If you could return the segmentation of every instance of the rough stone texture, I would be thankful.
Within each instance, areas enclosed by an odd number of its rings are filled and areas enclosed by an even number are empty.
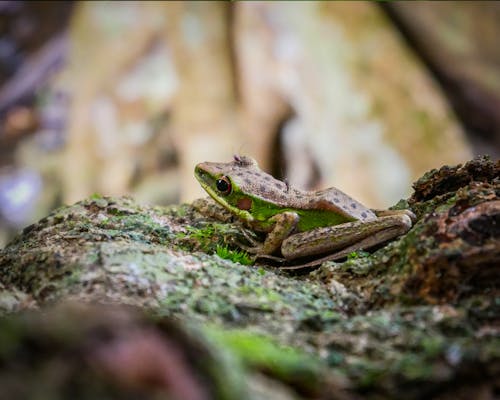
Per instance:
[[[10,340],[0,340],[0,381],[13,390],[28,376],[56,376],[59,383],[41,378],[35,380],[36,393],[56,393],[62,399],[75,378],[71,368],[83,367],[80,379],[94,383],[100,390],[133,388],[146,396],[151,393],[176,393],[184,387],[172,386],[169,375],[158,378],[154,370],[130,367],[153,351],[156,365],[173,356],[170,341],[178,342],[175,332],[191,332],[182,327],[186,322],[195,329],[197,341],[183,340],[179,350],[183,355],[174,362],[187,380],[203,383],[191,385],[210,397],[223,385],[215,372],[208,372],[193,361],[192,354],[221,354],[202,359],[222,374],[228,368],[234,373],[232,391],[226,399],[240,392],[242,398],[470,398],[492,398],[498,391],[498,374],[500,370],[499,303],[498,285],[500,249],[499,221],[500,164],[482,157],[462,165],[430,171],[414,184],[415,192],[407,202],[419,218],[410,233],[369,255],[360,253],[341,263],[327,262],[313,272],[288,273],[267,265],[245,266],[207,253],[232,254],[220,249],[232,243],[231,238],[242,240],[241,229],[235,222],[222,223],[202,217],[190,204],[167,208],[141,206],[126,198],[116,199],[97,196],[57,210],[30,227],[0,252],[0,305],[4,314],[15,314],[0,320],[0,333]],[[101,306],[65,311],[51,305],[71,300],[83,303],[136,306],[140,311],[120,311]],[[72,359],[70,372],[62,375],[59,360],[82,352],[100,356],[92,362],[81,356]],[[88,339],[100,331],[110,342]],[[220,360],[230,358],[235,364],[234,368]],[[107,373],[96,376],[103,367]]]

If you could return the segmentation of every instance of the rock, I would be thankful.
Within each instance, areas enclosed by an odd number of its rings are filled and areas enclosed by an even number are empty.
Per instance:
[[[154,371],[118,361],[146,358],[153,348],[155,366],[168,355],[173,332],[183,331],[184,323],[194,327],[204,345],[188,340],[180,347],[184,359],[191,360],[190,355],[220,350],[228,357],[236,360],[234,387],[252,399],[263,393],[290,398],[419,398],[439,395],[451,398],[471,394],[471,388],[493,395],[500,365],[498,330],[498,275],[500,251],[498,223],[500,182],[499,163],[480,157],[460,166],[447,166],[428,172],[414,184],[415,193],[398,207],[411,206],[418,220],[408,234],[371,253],[360,253],[341,263],[327,262],[313,272],[289,273],[267,264],[248,266],[229,260],[237,257],[230,245],[243,229],[235,222],[221,222],[205,218],[189,204],[166,208],[142,206],[127,198],[94,197],[57,210],[28,228],[0,252],[0,283],[4,289],[0,303],[3,313],[19,314],[0,319],[0,326],[21,325],[14,335],[22,349],[28,343],[38,343],[32,361],[56,360],[72,348],[68,341],[76,337],[75,348],[88,348],[88,334],[100,326],[111,336],[111,347],[97,343],[92,349],[104,349],[97,362],[119,389],[157,379]],[[205,375],[200,391],[218,384],[215,376],[199,370],[188,361],[178,372],[191,379]],[[99,312],[100,305],[87,311],[62,311],[52,305],[70,301],[85,304],[110,305]],[[10,375],[0,372],[0,382],[21,381],[24,375]],[[208,366],[226,371],[216,358],[204,358]],[[1,350],[0,360],[11,363],[15,354]],[[126,305],[140,310],[124,317],[120,308]],[[78,358],[70,365],[88,367],[87,358]],[[161,328],[164,315],[174,331]],[[240,380],[249,382],[247,386],[235,384]],[[33,315],[32,307],[43,309]],[[215,252],[229,258],[222,260]],[[124,343],[126,351],[118,351]]]

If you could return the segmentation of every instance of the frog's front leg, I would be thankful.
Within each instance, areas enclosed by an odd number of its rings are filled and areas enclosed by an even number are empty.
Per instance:
[[[284,257],[290,260],[301,257],[306,257],[331,253],[327,259],[338,259],[344,257],[350,253],[362,249],[366,249],[387,241],[405,233],[412,227],[412,221],[409,215],[400,212],[389,215],[380,217],[370,221],[356,221],[333,226],[320,228],[296,234],[283,241],[281,249]]]
[[[258,255],[270,255],[276,252],[281,246],[285,238],[287,238],[295,228],[299,219],[298,213],[286,211],[275,215],[267,221],[270,223],[271,229],[268,233],[264,242],[258,245],[249,247],[240,245],[243,249],[250,253]]]

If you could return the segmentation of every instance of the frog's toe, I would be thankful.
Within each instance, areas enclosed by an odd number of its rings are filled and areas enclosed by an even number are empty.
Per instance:
[[[407,215],[410,219],[412,224],[414,224],[416,222],[417,218],[416,216],[411,210],[407,209],[405,210],[403,210],[405,215]]]
[[[287,261],[285,258],[271,255],[262,254],[258,254],[253,257],[256,259],[260,259],[271,260],[275,262],[282,263],[286,262]]]
[[[400,221],[401,224],[400,224],[403,230],[403,233],[405,233],[409,230],[410,230],[413,225],[414,220],[412,220],[410,216],[405,214],[406,215],[402,215]]]
[[[398,216],[407,216],[410,220],[412,224],[416,222],[417,217],[416,216],[412,211],[408,209],[398,210],[384,210],[372,209],[372,210],[379,218],[383,217]]]
[[[236,243],[238,247],[239,247],[243,250],[251,254],[258,255],[262,253],[263,246],[261,245],[250,246],[240,243]]]

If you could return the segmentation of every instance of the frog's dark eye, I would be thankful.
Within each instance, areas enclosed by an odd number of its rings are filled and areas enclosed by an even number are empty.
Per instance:
[[[230,194],[232,189],[232,187],[230,181],[226,176],[222,176],[221,178],[217,179],[216,184],[217,189],[221,194],[226,195]]]

